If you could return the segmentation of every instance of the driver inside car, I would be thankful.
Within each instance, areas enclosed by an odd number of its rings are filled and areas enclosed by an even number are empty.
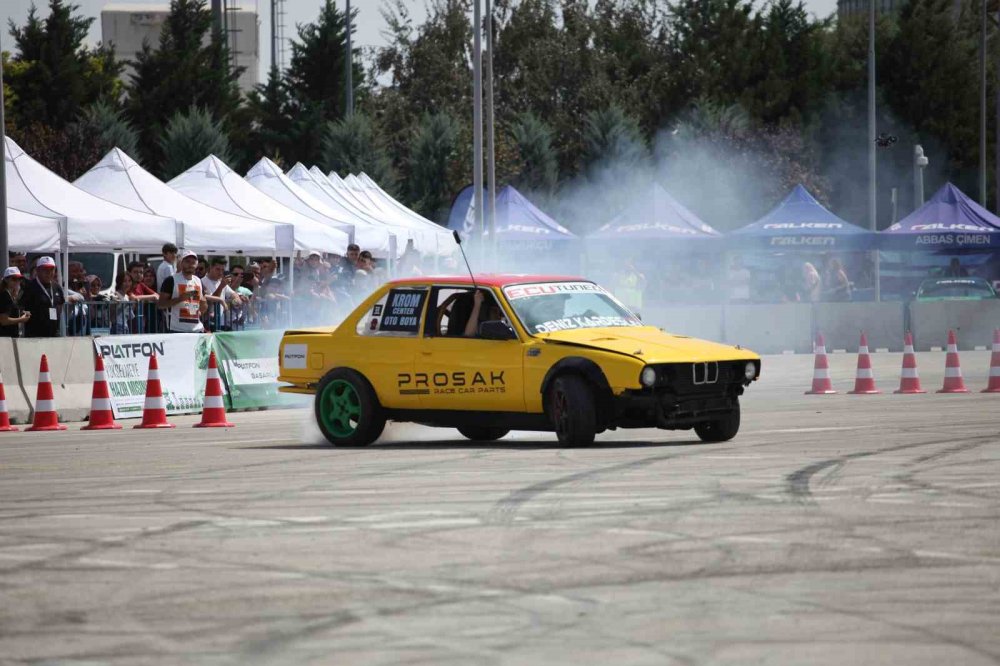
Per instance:
[[[464,337],[478,337],[479,324],[484,321],[505,320],[501,310],[492,296],[489,297],[489,302],[484,310],[483,306],[486,295],[483,290],[477,289],[473,296],[473,304],[471,312],[465,326],[463,334]]]

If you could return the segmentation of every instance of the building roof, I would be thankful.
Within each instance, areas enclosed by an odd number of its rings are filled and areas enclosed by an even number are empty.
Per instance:
[[[577,276],[553,275],[490,274],[477,274],[474,281],[478,286],[491,287],[502,287],[517,284],[524,284],[544,282],[589,281]],[[467,274],[454,276],[425,276],[397,279],[389,283],[395,285],[422,285],[428,283],[446,283],[472,286],[473,282],[470,276]]]

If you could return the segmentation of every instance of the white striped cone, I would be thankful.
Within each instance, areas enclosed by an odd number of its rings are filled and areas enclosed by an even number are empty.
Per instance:
[[[917,368],[916,357],[913,344],[912,334],[908,331],[905,337],[903,358],[899,389],[893,392],[897,394],[922,394],[927,392],[922,389]]]
[[[988,384],[987,388],[982,391],[984,393],[1000,393],[1000,328],[994,330]]]
[[[193,427],[235,427],[226,420],[226,413],[224,403],[222,381],[218,371],[216,355],[213,350],[210,354],[207,372],[206,387],[203,405],[202,421]]]
[[[92,394],[92,402],[88,424],[80,430],[99,430],[122,429],[121,425],[116,423],[114,419],[108,384],[106,380],[103,358],[99,354],[95,361],[95,375]]]
[[[945,375],[942,389],[937,393],[970,393],[965,385],[961,370],[956,336],[953,330],[949,330],[946,359]]]
[[[142,419],[142,423],[133,427],[139,429],[173,428],[176,427],[166,421],[166,403],[163,397],[158,370],[158,363],[155,355],[151,355],[147,379],[146,393]]]
[[[859,348],[855,385],[854,388],[849,394],[879,394],[882,392],[877,389],[874,378],[866,335],[862,331]]]
[[[0,432],[17,432],[19,429],[10,423],[8,410],[6,405],[5,394],[2,378],[0,375]]]
[[[814,365],[814,371],[811,390],[807,391],[805,395],[835,394],[830,377],[828,360],[826,352],[825,339],[822,333],[818,333],[814,347],[815,356]]]
[[[53,431],[66,430],[67,426],[58,423],[58,415],[55,408],[54,394],[49,371],[47,356],[43,354],[40,363],[39,377],[36,396],[35,412],[32,426],[25,431]]]

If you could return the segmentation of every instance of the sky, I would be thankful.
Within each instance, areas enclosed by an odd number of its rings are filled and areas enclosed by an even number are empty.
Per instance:
[[[361,47],[381,46],[385,41],[381,34],[386,28],[380,9],[383,4],[383,0],[352,0],[352,8],[359,10],[355,36],[355,43]],[[260,63],[261,81],[270,66],[270,50],[268,43],[270,32],[270,0],[230,0],[230,4],[237,4],[244,9],[256,8],[260,19]],[[286,36],[295,35],[294,25],[314,21],[324,0],[285,0],[286,23]],[[3,8],[0,12],[4,19],[3,29],[0,33],[0,48],[10,51],[12,47],[12,40],[7,27],[10,19],[17,25],[23,25],[33,0],[2,0]],[[90,33],[91,41],[95,43],[101,39],[100,12],[105,5],[110,4],[108,0],[69,0],[79,6],[82,14],[95,17]],[[836,11],[836,0],[805,0],[805,7],[822,18]],[[426,17],[426,0],[404,0],[404,4],[408,7],[416,25]],[[39,14],[44,17],[47,13],[48,0],[34,0],[39,9]],[[169,0],[128,0],[136,4],[166,4]],[[342,10],[345,5],[344,0],[334,0]]]

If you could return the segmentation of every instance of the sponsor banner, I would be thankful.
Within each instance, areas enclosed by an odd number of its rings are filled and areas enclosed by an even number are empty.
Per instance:
[[[150,356],[155,354],[158,362],[160,382],[168,414],[200,412],[203,404],[207,365],[213,337],[202,334],[168,334],[164,335],[137,335],[94,337],[95,349],[103,358],[115,418],[137,418],[142,416]]]
[[[556,282],[552,283],[543,283],[516,285],[505,287],[504,291],[509,301],[538,296],[569,293],[606,293],[604,289],[594,283],[588,282]]]
[[[277,392],[279,370],[278,355],[283,331],[264,331],[222,332],[214,334],[214,345],[223,379],[227,386],[227,407],[233,409],[308,405],[309,397],[284,394]],[[300,367],[288,364],[289,354],[301,355],[301,368],[305,367],[306,345],[285,345],[286,367]],[[289,352],[289,347],[300,347],[303,349],[293,349]]]

